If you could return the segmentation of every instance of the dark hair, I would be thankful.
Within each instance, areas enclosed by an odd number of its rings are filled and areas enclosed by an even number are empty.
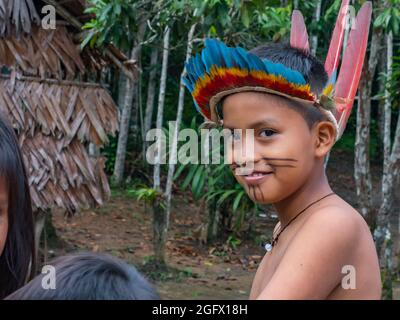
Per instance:
[[[7,300],[156,300],[160,299],[157,293],[149,283],[135,268],[120,260],[111,256],[105,254],[85,253],[76,254],[60,257],[49,264],[55,268],[55,279],[56,289],[42,288],[42,279],[47,275],[43,274],[39,275],[26,285],[8,297]]]
[[[259,46],[251,50],[250,52],[261,58],[265,58],[277,63],[281,63],[287,67],[297,71],[301,73],[305,79],[310,85],[311,91],[318,95],[321,93],[328,80],[328,76],[323,65],[316,57],[311,54],[299,49],[291,47],[289,43],[268,43]],[[310,128],[316,123],[321,121],[326,120],[326,116],[316,108],[288,98],[282,97],[287,103],[303,116]]]
[[[34,272],[35,266],[34,224],[28,180],[22,156],[18,145],[18,141],[14,131],[8,122],[0,116],[0,177],[4,178],[8,195],[8,232],[3,253],[0,253],[0,300],[22,286]]]
[[[308,83],[310,83],[311,89],[315,94],[320,94],[327,83],[328,77],[323,64],[314,56],[310,53],[307,53],[302,50],[292,47],[287,43],[269,43],[257,47],[251,50],[250,52],[261,58],[266,58],[276,63],[281,63],[287,67],[300,72]]]

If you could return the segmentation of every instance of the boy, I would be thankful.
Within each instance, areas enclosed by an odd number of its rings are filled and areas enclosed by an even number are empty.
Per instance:
[[[379,299],[381,294],[380,271],[375,247],[368,226],[358,212],[332,191],[325,174],[324,161],[335,142],[343,131],[355,93],[354,86],[346,87],[348,73],[341,72],[335,89],[336,97],[332,94],[332,88],[335,84],[330,77],[331,88],[326,88],[326,84],[332,70],[323,65],[308,52],[308,42],[302,44],[291,38],[291,46],[275,44],[259,47],[248,53],[243,48],[230,48],[215,40],[207,40],[202,55],[192,59],[187,65],[188,75],[185,80],[185,84],[191,92],[198,110],[207,118],[222,125],[225,129],[240,130],[244,141],[248,129],[253,129],[254,152],[244,155],[234,145],[230,153],[231,166],[236,178],[254,202],[274,205],[280,221],[275,228],[272,241],[257,271],[251,290],[250,299]],[[358,19],[358,34],[349,33],[349,45],[354,45],[358,54],[364,58],[370,14],[370,3],[361,9]],[[359,82],[360,59],[353,62],[352,85]],[[343,58],[342,69],[346,70],[351,63],[351,55]],[[253,168],[244,174],[236,169],[249,166]],[[332,108],[332,103],[336,103],[336,110]]]
[[[105,254],[85,253],[79,253],[58,258],[51,264],[55,269],[55,288],[43,288],[43,282],[47,283],[45,278],[47,274],[42,274],[38,276],[26,285],[6,298],[9,300],[158,300],[159,296],[151,285],[142,276],[135,268],[116,258]]]

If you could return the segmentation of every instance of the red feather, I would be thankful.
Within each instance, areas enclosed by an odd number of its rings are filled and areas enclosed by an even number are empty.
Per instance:
[[[372,6],[371,2],[366,2],[361,8],[356,18],[355,25],[350,32],[347,46],[345,50],[344,56],[335,90],[335,98],[343,99],[344,103],[337,103],[337,109],[338,113],[337,118],[340,119],[339,124],[339,133],[341,134],[344,130],[353,105],[355,95],[357,91],[365,56],[367,45],[370,24],[372,12]]]
[[[297,48],[302,50],[308,53],[310,49],[309,48],[308,35],[303,16],[299,10],[294,10],[292,14],[291,32],[290,37],[290,43],[291,47]]]
[[[325,69],[328,74],[329,79],[333,73],[338,67],[343,40],[344,36],[346,19],[346,15],[348,11],[349,0],[343,0],[340,9],[338,16],[332,36],[329,48],[325,62]]]
[[[273,78],[267,77],[262,79],[253,77],[250,73],[244,76],[238,76],[232,73],[227,69],[225,73],[216,75],[213,78],[205,87],[202,87],[194,98],[201,111],[206,118],[211,119],[211,114],[209,108],[209,100],[218,93],[223,91],[246,86],[263,87],[295,97],[310,101],[314,101],[315,97],[309,90],[299,88],[290,82],[277,80]]]

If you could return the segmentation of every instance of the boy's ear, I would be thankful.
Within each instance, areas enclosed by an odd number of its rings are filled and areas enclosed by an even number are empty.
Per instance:
[[[334,145],[336,137],[336,128],[331,122],[327,121],[321,121],[316,124],[314,130],[316,136],[315,155],[318,157],[325,157]]]

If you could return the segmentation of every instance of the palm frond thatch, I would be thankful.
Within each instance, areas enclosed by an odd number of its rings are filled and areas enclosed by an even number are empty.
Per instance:
[[[82,142],[90,142],[100,146],[108,142],[107,134],[114,135],[118,129],[118,112],[112,99],[106,90],[100,87],[91,87],[83,88],[76,85],[66,85],[48,84],[39,82],[15,80],[15,84],[9,79],[0,79],[0,104],[13,123],[15,129],[19,132],[25,132],[27,136],[33,136],[39,131],[46,135],[63,138],[64,146],[68,145],[74,138]]]
[[[92,159],[88,156],[84,142],[90,142],[100,146],[107,142],[107,135],[114,135],[118,128],[118,117],[117,110],[112,99],[106,90],[100,87],[90,87],[84,88],[72,85],[59,85],[28,81],[0,79],[0,109],[11,121],[19,136],[20,144],[28,171],[33,201],[35,208],[47,209],[55,206],[63,208],[71,213],[89,207],[100,206],[109,195],[108,183],[103,171],[104,158]]]
[[[105,159],[101,157],[91,158],[87,150],[90,142],[100,147],[107,143],[109,135],[114,135],[118,129],[118,110],[108,91],[99,84],[82,82],[83,76],[86,80],[93,70],[100,71],[106,62],[100,53],[92,49],[86,49],[81,52],[74,33],[62,24],[55,29],[43,29],[36,26],[37,16],[34,5],[38,8],[47,1],[17,0],[0,0],[0,110],[11,122],[16,130],[27,170],[34,208],[44,210],[56,207],[62,208],[71,214],[80,210],[100,205],[110,196],[110,189],[104,171]],[[57,6],[64,4],[63,10],[71,9],[74,15],[82,13],[85,1],[57,2]]]
[[[0,0],[0,36],[2,37],[11,35],[12,31],[15,31],[15,35],[18,37],[23,32],[30,33],[33,25],[38,25],[40,22],[40,18],[37,12],[32,0]]]
[[[47,30],[34,26],[31,34],[24,34],[18,39],[15,37],[0,38],[0,64],[14,67],[27,75],[38,76],[42,78],[73,79],[79,74],[84,74],[86,69],[75,44],[73,43],[72,38],[65,27],[60,26],[53,30]]]

